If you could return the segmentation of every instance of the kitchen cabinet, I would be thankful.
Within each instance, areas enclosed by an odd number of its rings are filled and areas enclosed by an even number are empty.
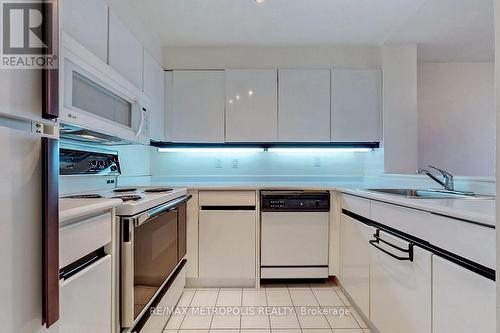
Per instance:
[[[173,103],[173,71],[164,71],[164,124],[163,122],[164,130],[164,142],[172,142],[172,131]]]
[[[380,70],[365,70],[335,69],[332,71],[331,114],[331,141],[336,142],[378,142],[382,141],[382,116],[381,107],[382,89],[381,74]]]
[[[122,75],[136,87],[140,90],[142,87],[143,59],[143,48],[141,44],[129,30],[110,9],[109,16],[109,65],[112,67]]]
[[[278,140],[278,130],[277,91],[277,70],[250,70],[232,69],[226,71],[226,142],[274,142]]]
[[[173,71],[173,94],[170,130],[171,132],[171,140],[174,142],[187,142],[220,143],[224,142],[224,102],[225,98],[224,71],[216,70],[207,71],[185,70]]]
[[[370,253],[369,242],[376,230],[376,229],[352,218],[342,213],[341,218],[341,237],[340,280],[342,285],[350,296],[367,318],[370,314],[370,305],[369,301],[370,291]]]
[[[86,332],[105,333],[112,333],[112,263],[111,256],[108,255],[98,261],[65,280],[61,280],[60,287],[60,309],[59,332],[69,332],[82,333]]]
[[[383,241],[373,244],[380,248],[371,247],[370,276],[370,320],[380,332],[389,333],[430,333],[432,326],[431,294],[432,290],[432,253],[416,246],[412,246],[406,241],[380,230],[379,236]],[[410,253],[399,250],[401,249],[410,249]]]
[[[432,291],[433,333],[467,333],[471,332],[492,333],[496,332],[496,296],[495,282],[466,269],[440,257],[433,256],[433,287]]]
[[[291,69],[289,70],[279,70],[278,99],[279,103],[278,110],[278,137],[281,142],[330,142],[330,70],[299,70]]]
[[[160,64],[144,49],[144,58],[143,89],[144,93],[150,98],[149,121],[149,130],[150,138],[157,141],[164,141],[165,135],[165,76],[164,71]]]
[[[199,278],[209,285],[230,286],[254,286],[256,275],[256,224],[255,191],[222,191],[218,192],[208,191],[202,191],[199,195],[200,208],[199,217]]]
[[[108,57],[108,7],[103,0],[66,0],[61,2],[61,29],[83,46],[90,51],[104,62],[107,63]]]

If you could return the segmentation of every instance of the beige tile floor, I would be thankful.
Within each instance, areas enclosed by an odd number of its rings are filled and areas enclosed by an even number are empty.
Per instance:
[[[337,333],[369,333],[370,331],[352,307],[339,288],[331,281],[319,284],[280,284],[265,285],[259,289],[236,289],[232,288],[214,289],[186,289],[177,306],[176,310],[166,325],[163,333]]]

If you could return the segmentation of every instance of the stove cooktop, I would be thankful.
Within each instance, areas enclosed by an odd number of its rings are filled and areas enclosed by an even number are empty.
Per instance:
[[[158,188],[149,188],[144,190],[144,193],[159,193],[170,192],[174,190],[171,188],[160,187]]]
[[[139,187],[137,188],[125,187],[123,188],[118,188],[88,193],[80,193],[62,197],[64,198],[73,199],[121,199],[123,203],[120,206],[116,207],[116,214],[119,216],[132,216],[138,214],[187,194],[187,190],[183,188],[151,187]]]

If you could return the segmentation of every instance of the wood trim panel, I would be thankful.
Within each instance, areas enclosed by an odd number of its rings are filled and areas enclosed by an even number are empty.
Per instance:
[[[54,119],[59,117],[59,65],[54,68],[46,68],[42,70],[42,117],[46,119]],[[43,25],[43,34],[44,38],[52,47],[52,53],[57,56],[57,61],[59,61],[59,12],[59,0],[50,0],[52,1],[42,3],[43,16],[44,20]]]
[[[42,309],[43,309],[42,319],[47,328],[59,320],[59,192],[58,188],[59,168],[59,144],[57,140],[44,137],[42,141],[42,199],[43,247],[42,251],[43,255],[42,267],[43,275],[42,279],[43,285]]]

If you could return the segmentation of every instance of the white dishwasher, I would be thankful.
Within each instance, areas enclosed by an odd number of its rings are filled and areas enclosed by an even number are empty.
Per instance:
[[[289,191],[261,191],[261,279],[268,279],[328,278],[328,254],[330,198],[329,192]]]

